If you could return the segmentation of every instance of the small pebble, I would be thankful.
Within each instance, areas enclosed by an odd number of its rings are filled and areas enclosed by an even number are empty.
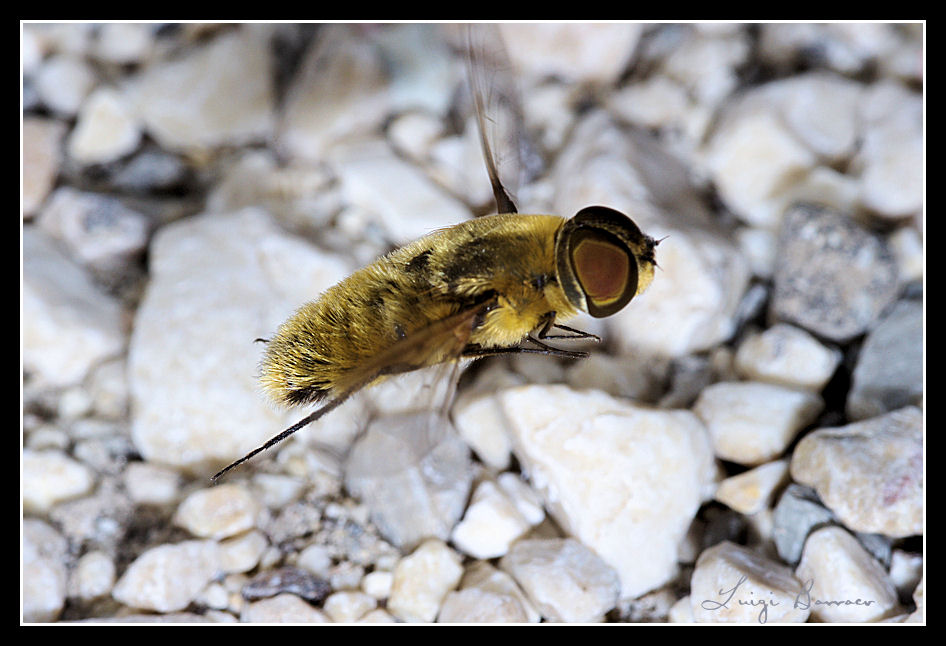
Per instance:
[[[841,360],[841,354],[837,349],[826,346],[806,331],[792,325],[778,323],[757,334],[753,334],[741,342],[735,356],[735,367],[743,378],[820,392],[830,379]]]
[[[436,617],[446,595],[457,586],[463,573],[460,556],[441,541],[432,539],[423,543],[408,556],[401,559],[394,571],[394,577],[390,594],[387,604],[387,610],[400,620],[408,622],[432,622]]]
[[[238,484],[224,484],[195,492],[188,496],[179,506],[174,518],[175,524],[188,530],[192,535],[203,538],[221,539],[236,535],[255,526],[260,509],[260,505],[252,496],[247,488]]]
[[[451,536],[451,540],[455,546],[463,552],[478,559],[487,559],[503,556],[508,550],[510,545],[529,530],[530,524],[519,512],[514,504],[494,482],[484,481],[475,490],[462,520],[456,525]]]
[[[99,551],[86,552],[77,562],[75,569],[71,575],[69,584],[70,596],[83,600],[92,600],[106,595],[110,593],[115,582],[116,569],[113,561],[106,553]]]
[[[727,479],[720,483],[715,495],[716,499],[738,512],[748,515],[752,515],[766,508],[777,488],[787,480],[789,467],[787,459],[768,463]]]
[[[620,583],[617,573],[592,551],[577,541],[570,539],[531,539],[518,541],[500,562],[500,567],[511,575],[523,589],[545,619],[560,622],[594,622],[601,621],[605,613],[616,605],[620,591]]]
[[[694,620],[698,622],[773,623],[806,622],[810,609],[798,607],[796,600],[803,591],[801,583],[793,574],[791,569],[767,558],[748,548],[726,541],[702,552],[697,562],[691,579],[690,605]]]
[[[896,591],[883,568],[860,544],[856,539],[840,527],[826,527],[811,534],[806,542],[802,558],[795,572],[796,577],[803,582],[803,593],[799,601],[807,606],[814,618],[823,622],[868,622],[882,619],[895,613],[898,608]]]
[[[41,514],[48,512],[53,506],[64,501],[80,497],[90,492],[95,484],[95,474],[83,464],[74,460],[64,453],[55,449],[36,451],[26,449],[22,456],[22,481],[24,511]]]
[[[820,207],[799,205],[785,213],[779,235],[774,288],[770,309],[771,315],[778,320],[791,323],[833,341],[844,342],[866,331],[894,298],[898,284],[896,261],[885,240],[861,227],[850,217]]]
[[[201,593],[209,582],[220,573],[220,557],[218,544],[213,541],[197,540],[173,544],[165,544],[147,550],[131,563],[119,579],[112,591],[113,599],[131,607],[165,613],[184,609]]]
[[[351,623],[359,620],[365,615],[377,607],[377,601],[369,595],[362,592],[352,591],[342,591],[331,594],[323,603],[323,610],[335,623]]]
[[[819,429],[805,436],[796,447],[791,460],[791,475],[797,482],[811,486],[845,526],[854,531],[883,534],[892,537],[903,537],[923,533],[923,415],[919,408],[908,407],[884,415],[838,428]]]
[[[755,465],[777,458],[788,446],[799,431],[815,420],[823,407],[822,398],[807,392],[760,382],[718,382],[701,391],[693,410],[707,426],[717,457],[747,465]]]
[[[246,604],[240,615],[240,621],[248,623],[326,623],[331,621],[327,615],[293,594],[283,593],[273,597]]]

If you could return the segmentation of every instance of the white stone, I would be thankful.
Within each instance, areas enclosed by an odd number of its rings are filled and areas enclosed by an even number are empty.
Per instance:
[[[39,514],[47,513],[52,506],[60,502],[82,496],[90,492],[95,482],[95,474],[85,465],[76,461],[61,451],[53,449],[40,451],[23,450],[21,478],[24,511]]]
[[[23,230],[23,268],[22,317],[23,367],[36,381],[36,385],[63,386],[79,383],[94,365],[119,353],[125,342],[121,306],[117,301],[98,290],[84,270],[63,255],[44,234],[28,227]]]
[[[778,323],[760,333],[750,335],[740,343],[735,356],[735,367],[742,377],[749,379],[820,392],[830,379],[841,360],[841,353],[838,349],[826,346],[805,330],[785,323]]]
[[[514,599],[476,588],[467,588],[462,590],[450,592],[445,599],[438,617],[438,623],[523,623],[527,621],[526,615],[520,604]]]
[[[385,142],[377,140],[335,148],[330,160],[340,178],[342,195],[346,202],[369,212],[379,221],[392,241],[397,244],[404,244],[441,228],[458,223],[471,217],[469,210],[431,181],[419,168],[397,157]]]
[[[501,568],[510,574],[523,589],[544,618],[551,621],[568,622],[597,622],[617,603],[621,588],[617,573],[592,551],[574,539],[533,539],[518,541],[500,563]]]
[[[101,61],[118,64],[129,64],[143,61],[151,52],[154,45],[154,37],[155,25],[144,23],[105,23],[98,26],[98,37],[92,48],[93,55]]]
[[[131,607],[164,612],[175,611],[185,609],[220,571],[219,547],[216,542],[205,540],[161,545],[148,550],[131,563],[112,590],[112,596],[119,602]]]
[[[923,203],[922,165],[923,161],[923,107],[922,96],[909,90],[899,83],[889,80],[883,80],[869,87],[861,104],[861,117],[864,122],[863,141],[852,163],[852,170],[859,175],[862,204],[884,217],[899,218],[921,211]]]
[[[289,593],[283,593],[276,596],[247,604],[243,609],[240,616],[240,622],[257,623],[330,623],[328,616],[297,596]]]
[[[923,555],[909,552],[899,549],[892,549],[889,570],[890,579],[902,596],[909,596],[921,581],[923,574]]]
[[[809,609],[796,607],[796,598],[803,593],[801,584],[788,567],[767,558],[745,547],[724,541],[703,552],[697,562],[691,579],[690,606],[695,622],[774,623],[805,622],[809,615]]]
[[[279,509],[298,499],[302,494],[305,487],[305,482],[298,478],[278,474],[258,473],[253,476],[251,483],[254,495],[261,503],[270,508]]]
[[[801,560],[795,571],[796,577],[803,582],[806,593],[801,599],[809,605],[812,616],[821,622],[863,622],[876,621],[895,614],[899,607],[895,590],[882,566],[866,551],[856,539],[840,527],[825,527],[811,534],[806,541]]]
[[[179,506],[174,517],[175,524],[186,529],[196,537],[220,539],[236,535],[255,526],[261,507],[247,488],[240,484],[227,483],[197,491],[189,495]]]
[[[67,544],[64,538],[51,526],[42,521],[27,517],[23,520],[22,533],[22,620],[27,623],[56,621],[65,603],[67,584],[67,571],[65,561]]]
[[[583,542],[619,573],[623,597],[636,597],[667,582],[676,572],[678,547],[715,476],[708,435],[696,416],[688,411],[664,411],[640,407],[596,391],[579,392],[562,385],[534,386],[507,389],[501,396],[514,439],[516,454],[532,485],[557,523],[570,535]]]
[[[356,591],[338,591],[326,598],[323,604],[323,609],[333,622],[342,623],[355,622],[377,607],[376,599],[365,593]]]
[[[751,515],[760,512],[770,503],[774,493],[788,478],[788,460],[778,460],[757,467],[748,471],[726,479],[719,484],[715,496],[716,500],[743,514]]]
[[[223,466],[269,439],[301,416],[300,412],[280,415],[264,402],[254,379],[261,348],[251,342],[256,337],[268,338],[282,321],[306,301],[345,276],[350,269],[341,259],[316,252],[311,246],[282,232],[271,219],[259,211],[246,210],[235,213],[198,216],[162,228],[152,242],[150,253],[151,280],[138,312],[129,350],[129,375],[133,399],[132,438],[144,458],[176,466]],[[354,433],[358,428],[339,429],[340,416],[332,415],[296,435],[326,442],[334,433]]]
[[[784,204],[781,199],[783,191],[816,164],[816,157],[810,149],[800,142],[771,104],[770,97],[751,94],[726,113],[704,150],[705,161],[724,201],[738,216],[751,225],[772,228],[778,224]]]
[[[408,622],[431,622],[436,618],[445,595],[457,586],[463,573],[460,556],[440,540],[432,539],[423,543],[408,556],[401,559],[396,566],[390,596],[386,607],[395,617]]]
[[[463,518],[454,529],[451,538],[454,545],[463,552],[478,559],[487,559],[502,556],[508,551],[510,545],[529,530],[530,524],[519,512],[515,505],[496,484],[490,481],[484,481],[479,484],[474,492]]]
[[[223,33],[179,59],[163,60],[145,68],[124,87],[124,93],[148,131],[163,147],[179,150],[241,144],[262,139],[271,134],[274,123],[274,102],[269,44],[267,29],[256,25],[241,25],[237,29]]]
[[[95,75],[89,65],[79,58],[66,55],[53,55],[44,61],[35,76],[35,87],[42,101],[53,110],[66,116],[70,117],[76,114],[85,98],[92,90],[96,82]]]
[[[361,587],[364,592],[376,600],[381,600],[389,597],[393,583],[393,573],[381,570],[376,570],[366,574],[362,580]]]
[[[720,382],[704,388],[692,409],[706,425],[717,457],[747,465],[756,465],[777,457],[784,451],[798,432],[814,420],[823,407],[822,399],[812,393],[760,382]]]
[[[652,128],[663,127],[676,124],[683,120],[690,106],[690,101],[685,88],[681,84],[665,75],[656,75],[625,87],[611,94],[609,105],[623,117],[642,126]]]
[[[248,572],[258,565],[269,544],[265,534],[258,530],[252,530],[239,535],[220,541],[220,553],[221,569],[226,572],[231,573]]]
[[[395,618],[385,610],[379,608],[369,612],[359,619],[358,623],[396,623],[397,619]]]
[[[514,64],[526,75],[535,77],[556,76],[575,82],[608,83],[614,81],[630,61],[644,25],[633,23],[581,24],[546,23],[542,24],[502,24],[500,28],[510,56]]]
[[[127,466],[122,475],[124,487],[134,503],[144,505],[165,505],[174,502],[179,495],[181,478],[179,472],[161,466],[142,462],[132,462]]]
[[[65,131],[65,125],[61,122],[49,119],[34,117],[25,117],[22,122],[22,208],[24,217],[31,216],[39,209],[55,182],[61,160],[61,151],[60,142]]]
[[[344,25],[330,25],[319,37],[322,42],[308,51],[287,94],[279,128],[280,143],[291,156],[318,160],[334,144],[345,139],[374,131],[389,113],[391,103],[382,62],[366,39],[353,37]]]
[[[92,600],[109,594],[115,582],[115,564],[108,555],[100,551],[93,551],[85,553],[77,562],[75,569],[71,574],[70,587],[70,596],[76,597],[83,600]]]
[[[540,496],[515,473],[506,472],[499,475],[497,479],[498,484],[530,525],[536,526],[545,519],[545,513]]]
[[[120,158],[136,150],[141,138],[141,128],[129,104],[120,92],[108,87],[100,87],[87,97],[80,108],[75,128],[71,132],[67,145],[68,154],[75,160],[83,164],[106,163]]]
[[[923,412],[915,407],[908,407],[842,427],[820,429],[806,435],[794,449],[791,464],[791,475],[795,481],[814,487],[827,507],[833,511],[847,528],[859,532],[880,533],[893,537],[903,537],[923,533],[923,453]]]
[[[541,615],[522,589],[508,573],[495,567],[486,561],[477,561],[468,567],[461,581],[461,589],[475,589],[487,594],[494,598],[498,597],[503,600],[502,606],[507,609],[511,608],[519,608],[524,615],[524,621],[535,623],[541,621]]]
[[[926,265],[926,258],[922,239],[920,233],[912,227],[900,227],[888,237],[889,245],[897,260],[898,268],[898,277],[902,285],[914,281],[922,281]]]
[[[670,77],[680,82],[698,102],[714,106],[730,94],[739,82],[736,68],[744,63],[750,51],[749,40],[737,33],[723,38],[709,37],[705,32],[693,31],[686,35],[677,46],[670,50],[661,63],[662,70]]]
[[[332,565],[332,559],[327,546],[315,544],[307,547],[300,552],[297,558],[296,564],[301,567],[317,575],[324,576],[329,576]]]

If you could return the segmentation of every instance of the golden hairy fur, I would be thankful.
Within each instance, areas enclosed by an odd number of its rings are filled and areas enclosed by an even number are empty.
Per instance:
[[[555,280],[555,235],[566,220],[558,216],[534,215],[496,215],[468,221],[433,233],[388,254],[356,272],[299,309],[279,329],[269,342],[261,367],[261,385],[273,400],[286,404],[298,404],[335,396],[367,376],[360,373],[372,357],[411,335],[424,334],[430,326],[475,305],[481,298],[495,296],[496,304],[472,330],[467,342],[486,348],[514,346],[539,325],[546,314],[554,311],[561,322],[577,313]],[[424,365],[431,365],[456,358],[455,349],[445,346],[443,353],[432,347]]]

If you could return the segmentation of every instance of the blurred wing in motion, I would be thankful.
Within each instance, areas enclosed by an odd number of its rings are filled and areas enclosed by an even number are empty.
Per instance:
[[[520,97],[515,75],[498,27],[491,24],[471,24],[465,29],[469,83],[485,163],[497,205],[497,214],[517,213],[516,194],[523,179],[523,156],[528,146]]]

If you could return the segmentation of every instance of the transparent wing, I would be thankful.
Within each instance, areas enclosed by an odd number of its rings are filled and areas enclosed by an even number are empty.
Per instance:
[[[499,213],[517,213],[516,194],[525,178],[523,159],[530,156],[516,77],[498,27],[492,24],[474,24],[465,26],[469,83],[485,162]]]

